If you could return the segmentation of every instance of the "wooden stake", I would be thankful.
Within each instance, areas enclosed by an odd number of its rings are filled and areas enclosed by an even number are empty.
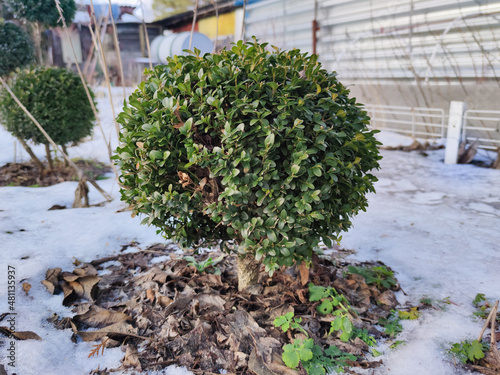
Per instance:
[[[114,41],[116,53],[117,54],[120,73],[121,79],[121,83],[123,90],[124,101],[125,99],[126,101],[125,82],[125,78],[123,68],[119,43],[117,32],[116,24],[112,13],[112,7],[111,0],[108,0],[109,4],[109,12],[111,16],[111,22],[112,24]]]
[[[218,40],[219,28],[218,24],[219,20],[219,18],[218,5],[217,0],[212,0],[215,9],[216,17],[216,33],[214,45],[213,53],[215,53],[217,49]]]
[[[116,121],[116,115],[113,103],[113,97],[111,89],[110,79],[109,78],[105,55],[103,45],[100,39],[100,31],[96,28],[95,32],[97,41],[98,42],[102,60],[103,64],[102,68],[105,78],[108,90],[108,93],[110,101],[113,118],[118,139],[119,139],[119,135],[120,131],[118,124]],[[95,14],[95,10],[93,4],[93,0],[90,0],[91,9],[92,15],[93,21],[94,19],[94,24],[97,24],[97,20]]]
[[[243,14],[242,27],[240,39],[241,40],[245,41],[244,40],[246,25],[246,12],[247,0],[244,0],[243,7]]]
[[[145,16],[143,4],[142,0],[140,0],[141,8],[143,17],[142,18],[142,23],[144,31],[147,50],[148,52],[149,61],[149,65],[151,70],[153,69],[151,52],[150,47],[149,35],[148,34],[147,28],[144,17]]]
[[[192,24],[190,37],[189,44],[189,48],[187,49],[191,50],[192,46],[192,41],[196,23],[197,14],[198,10],[198,6],[199,0],[196,0],[195,5]]]

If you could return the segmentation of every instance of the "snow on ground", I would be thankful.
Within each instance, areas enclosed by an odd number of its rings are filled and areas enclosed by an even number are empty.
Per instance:
[[[366,374],[428,375],[467,374],[464,370],[455,368],[446,350],[452,342],[476,338],[483,324],[473,317],[472,299],[480,292],[491,298],[499,299],[498,276],[500,257],[498,250],[500,241],[500,171],[484,169],[469,165],[443,165],[444,149],[423,154],[416,152],[384,151],[376,186],[377,194],[369,194],[370,207],[354,219],[354,226],[343,238],[343,246],[356,251],[352,258],[360,260],[381,260],[396,271],[402,287],[407,294],[397,293],[401,304],[418,305],[420,298],[430,298],[445,310],[426,310],[417,321],[404,321],[404,331],[399,337],[405,344],[390,350],[385,343],[377,349],[383,353],[384,366]],[[42,337],[42,341],[20,341],[16,343],[16,368],[8,367],[8,340],[0,335],[0,363],[4,364],[8,374],[88,374],[93,368],[116,368],[124,354],[119,348],[105,350],[104,356],[88,358],[92,343],[71,343],[69,331],[58,331],[45,320],[55,313],[62,317],[72,315],[70,310],[62,305],[62,296],[50,296],[40,282],[49,268],[60,267],[64,270],[73,270],[73,260],[88,261],[118,252],[123,245],[136,241],[143,247],[165,240],[155,234],[155,229],[139,225],[140,218],[131,218],[129,212],[117,212],[125,206],[119,200],[118,185],[112,177],[98,183],[116,199],[100,207],[46,211],[55,204],[71,207],[77,183],[69,182],[46,188],[0,187],[0,314],[8,311],[7,296],[7,266],[16,267],[17,294],[15,307],[17,330],[32,330]],[[94,157],[102,161],[109,161],[101,133],[96,129],[94,139],[70,150],[70,157]],[[106,136],[116,147],[116,135],[108,103],[101,94],[99,105]],[[0,164],[14,161],[14,142],[8,133],[0,129]],[[394,135],[382,133],[380,139],[387,145],[398,146],[390,142],[411,142],[407,139],[399,140]],[[91,187],[91,204],[101,203],[105,199]],[[189,374],[185,369],[169,367],[165,374]],[[25,280],[33,286],[28,296],[19,288]],[[27,156],[17,146],[16,161],[27,160]],[[119,106],[123,98],[116,88],[114,104]],[[43,157],[43,147],[34,147],[37,153]],[[458,305],[443,303],[447,298]]]

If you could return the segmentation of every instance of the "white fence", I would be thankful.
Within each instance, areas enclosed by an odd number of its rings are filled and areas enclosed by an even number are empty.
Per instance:
[[[459,108],[465,108],[465,103],[453,101],[454,105],[450,106],[450,113],[446,113],[442,108],[432,108],[374,105],[366,105],[365,108],[371,118],[371,126],[376,129],[389,131],[420,139],[447,139],[447,163],[456,163],[459,141],[468,144],[477,143],[478,148],[494,151],[500,147],[500,111],[482,110],[471,109],[464,111]]]
[[[431,139],[444,138],[447,127],[445,123],[446,117],[445,111],[440,108],[407,107],[401,106],[373,105],[366,105],[365,108],[371,118],[371,126],[377,129],[397,132],[415,138],[427,138]]]
[[[469,110],[465,111],[464,118],[463,137],[468,143],[477,142],[479,148],[490,150],[496,150],[500,145],[500,111],[474,110]]]

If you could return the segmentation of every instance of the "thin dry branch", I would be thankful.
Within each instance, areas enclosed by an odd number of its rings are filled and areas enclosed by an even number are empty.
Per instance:
[[[494,315],[493,316],[493,312],[497,310],[498,308],[499,301],[498,300],[490,312],[482,329],[478,337],[477,341],[481,341],[484,333],[486,330],[490,322],[490,319],[492,319],[492,315],[494,320],[495,318],[496,320],[496,315]]]
[[[495,356],[499,364],[500,364],[500,354],[497,348],[496,337],[496,318],[498,310],[499,301],[497,300],[496,304],[495,305],[492,310],[491,325],[491,331],[490,346],[494,356]]]
[[[108,69],[105,56],[103,45],[100,39],[100,32],[97,27],[95,31],[97,41],[99,45],[99,49],[101,54],[103,65],[102,69],[104,74],[107,86],[113,118],[113,123],[114,121],[118,139],[119,137],[120,130],[116,119],[116,115],[113,103],[113,98],[110,81],[108,73]],[[95,13],[94,5],[93,4],[93,0],[90,0],[91,10],[91,15],[95,25],[97,25],[97,21]]]
[[[111,19],[115,49],[117,55],[119,68],[120,71],[121,83],[122,86],[124,99],[126,100],[125,83],[125,78],[123,68],[118,37],[116,25],[112,12],[112,7],[111,0],[108,0],[109,4],[109,11]]]

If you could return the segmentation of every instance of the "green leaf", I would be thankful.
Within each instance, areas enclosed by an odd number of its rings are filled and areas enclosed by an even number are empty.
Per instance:
[[[300,168],[300,166],[296,164],[294,164],[291,166],[291,170],[292,174],[297,174],[299,172]]]
[[[274,133],[270,133],[265,139],[265,144],[267,148],[271,147],[274,143],[275,137]]]
[[[277,242],[277,237],[275,231],[274,231],[270,229],[268,229],[266,233],[267,233],[267,237],[268,237],[270,241],[274,243]]]
[[[308,287],[309,287],[309,301],[313,302],[318,301],[329,296],[327,289],[321,286],[317,286],[311,283],[310,283]]]
[[[161,151],[157,150],[154,150],[150,152],[150,157],[153,161],[157,159],[162,159],[163,157],[163,153]]]
[[[324,315],[332,313],[333,309],[332,300],[330,299],[325,299],[321,304],[317,306],[317,311]]]
[[[292,344],[286,344],[283,348],[284,351],[282,355],[282,358],[286,366],[290,368],[295,369],[299,364],[300,359],[299,355],[295,349]]]
[[[467,353],[469,359],[472,363],[475,359],[481,359],[485,357],[484,350],[484,346],[477,340],[475,340],[471,342],[471,343]]]

